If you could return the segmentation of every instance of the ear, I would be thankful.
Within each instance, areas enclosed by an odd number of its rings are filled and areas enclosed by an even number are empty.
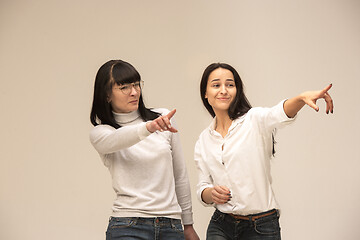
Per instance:
[[[204,95],[205,99],[209,98],[207,96],[207,92],[205,92],[205,97]]]
[[[108,94],[107,98],[107,102],[110,103],[111,103],[111,98]]]

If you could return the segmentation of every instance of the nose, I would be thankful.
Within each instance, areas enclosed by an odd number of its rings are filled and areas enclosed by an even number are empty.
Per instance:
[[[130,95],[135,95],[139,92],[137,91],[136,90],[134,84],[133,86],[132,84],[131,89]]]
[[[227,93],[227,89],[225,85],[221,85],[220,89],[220,93],[225,94]]]

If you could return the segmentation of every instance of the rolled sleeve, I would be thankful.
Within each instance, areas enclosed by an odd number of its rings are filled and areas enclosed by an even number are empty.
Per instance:
[[[284,103],[287,99],[285,99],[276,105],[270,108],[259,108],[259,107],[251,109],[250,111],[254,111],[253,112],[255,116],[260,116],[259,120],[261,124],[266,131],[271,133],[275,129],[281,128],[291,123],[295,120],[297,116],[293,118],[289,118],[286,114],[283,107]]]

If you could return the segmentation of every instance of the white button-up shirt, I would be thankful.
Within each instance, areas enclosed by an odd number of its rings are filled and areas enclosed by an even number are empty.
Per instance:
[[[197,191],[198,198],[203,205],[208,206],[214,206],[222,212],[243,215],[254,214],[270,210],[279,207],[274,195],[271,184],[272,182],[270,171],[270,160],[272,156],[273,141],[271,135],[275,133],[275,129],[279,128],[294,120],[286,115],[283,108],[284,100],[277,105],[271,108],[262,108],[258,107],[250,109],[246,114],[234,120],[231,125],[226,136],[223,138],[219,133],[215,131],[216,121],[216,116],[210,126],[201,133],[195,147],[195,160],[199,173],[199,181]],[[232,198],[228,203],[219,205],[203,203],[201,196],[202,192],[205,188],[216,186],[217,185],[225,186],[230,189]]]

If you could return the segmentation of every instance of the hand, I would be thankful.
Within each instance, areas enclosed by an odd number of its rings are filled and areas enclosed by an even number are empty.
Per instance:
[[[200,240],[200,239],[195,231],[193,227],[193,225],[184,225],[184,230],[185,240]]]
[[[159,131],[163,132],[164,131],[169,131],[175,133],[177,132],[177,130],[171,126],[170,119],[172,118],[176,111],[176,109],[171,110],[167,115],[158,117],[154,120],[147,123],[146,124],[148,131],[152,133],[158,130]]]
[[[326,104],[326,112],[328,115],[329,111],[332,113],[333,113],[333,108],[334,108],[332,99],[328,92],[332,86],[332,84],[330,84],[330,85],[323,89],[324,90],[316,91],[311,91],[305,92],[301,95],[304,102],[304,103],[308,105],[316,111],[319,111],[319,107],[316,105],[316,101],[321,98],[322,98],[325,100]]]
[[[232,197],[230,193],[230,191],[227,187],[223,186],[215,186],[211,191],[211,195],[212,201],[216,204],[224,204],[228,202]]]

